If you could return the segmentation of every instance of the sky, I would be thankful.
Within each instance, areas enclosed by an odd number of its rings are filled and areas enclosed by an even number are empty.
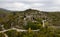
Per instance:
[[[2,8],[14,11],[22,11],[28,9],[34,9],[42,11],[60,11],[60,0],[0,0],[0,8]]]

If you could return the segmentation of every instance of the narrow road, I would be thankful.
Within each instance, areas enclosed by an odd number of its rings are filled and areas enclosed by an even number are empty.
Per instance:
[[[8,35],[4,33],[4,36],[7,37],[8,37]]]
[[[0,31],[0,33],[4,33],[4,32],[12,30],[16,30],[18,32],[27,32],[29,30],[25,30],[14,28],[10,28],[12,29],[8,29],[6,30]],[[38,32],[39,30],[39,29],[37,30],[33,30],[31,31]]]
[[[14,28],[10,28],[12,29],[8,29],[6,30],[0,31],[0,33],[3,33],[5,37],[8,37],[8,35],[4,33],[4,32],[12,30],[16,30],[18,32],[27,32],[29,30],[25,30]],[[38,32],[39,30],[40,29],[36,30],[31,30],[34,32]]]

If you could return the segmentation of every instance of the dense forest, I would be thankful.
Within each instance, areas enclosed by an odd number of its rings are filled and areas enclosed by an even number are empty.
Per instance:
[[[48,12],[40,11],[32,9],[28,9],[24,11],[11,11],[3,9],[0,9],[0,37],[5,37],[4,33],[5,34],[9,36],[7,37],[60,37],[60,15],[59,17],[60,13],[60,12]],[[1,31],[9,29],[12,29],[10,28],[15,28],[19,29],[28,30],[27,32],[20,32],[19,30],[19,32],[15,30],[10,30],[3,33],[3,31],[1,34]],[[43,22],[41,21],[46,20],[44,23],[43,25]],[[31,30],[38,30],[40,31],[35,31],[37,32]],[[44,24],[44,28],[43,26]]]

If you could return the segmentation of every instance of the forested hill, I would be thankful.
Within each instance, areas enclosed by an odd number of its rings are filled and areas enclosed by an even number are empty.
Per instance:
[[[9,20],[11,24],[12,19],[15,18],[15,21],[19,19],[20,21],[21,26],[23,23],[23,18],[27,16],[31,16],[31,20],[30,18],[31,22],[33,19],[40,19],[40,18],[44,19],[48,19],[49,24],[52,25],[56,26],[60,26],[60,12],[48,12],[40,11],[32,9],[28,9],[24,11],[11,11],[0,8],[0,23],[2,23],[0,24],[7,23]],[[20,18],[20,16],[21,16],[21,17]],[[17,23],[16,22],[16,24],[17,24]]]

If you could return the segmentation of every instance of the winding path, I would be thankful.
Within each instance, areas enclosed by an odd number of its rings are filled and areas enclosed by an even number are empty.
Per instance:
[[[4,36],[7,37],[8,37],[8,35],[4,33]]]
[[[27,32],[29,30],[25,30],[14,28],[10,28],[12,29],[8,29],[6,30],[0,31],[0,33],[4,33],[5,36],[6,37],[8,37],[7,33],[6,35],[4,32],[12,30],[16,30],[18,32]],[[40,29],[36,30],[31,30],[34,32],[38,32],[39,30]]]

